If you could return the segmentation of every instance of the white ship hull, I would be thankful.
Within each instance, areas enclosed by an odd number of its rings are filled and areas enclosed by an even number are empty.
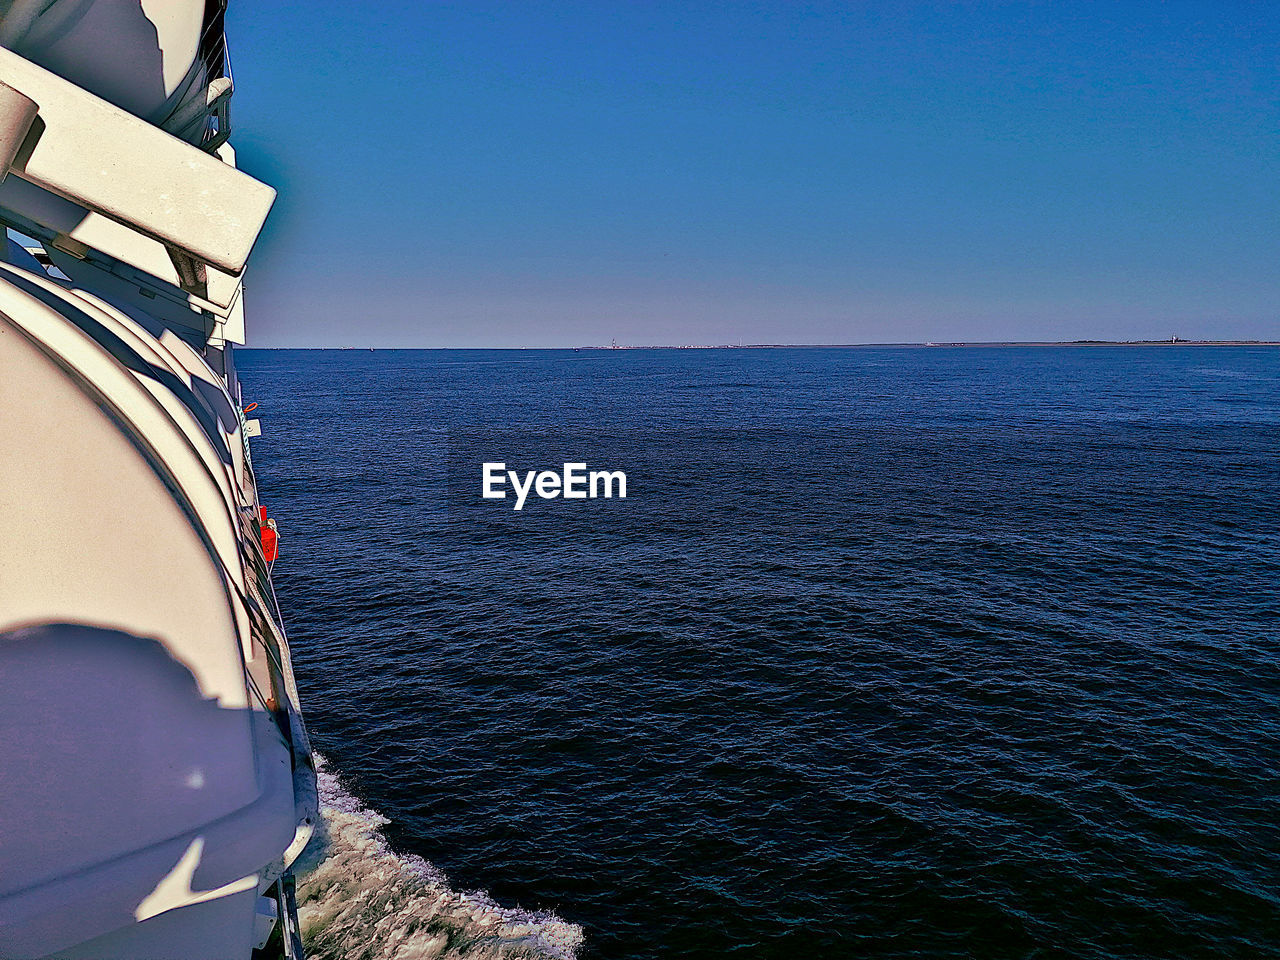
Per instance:
[[[240,958],[300,955],[289,868],[310,837],[317,816],[315,773],[270,575],[271,541],[252,466],[233,349],[243,330],[240,273],[274,192],[234,170],[227,134],[218,6],[167,4],[162,14],[110,0],[60,0],[30,8],[14,2],[0,21],[0,193],[0,221],[41,243],[30,251],[10,240],[0,270],[0,783],[0,957]],[[131,90],[118,51],[96,64],[83,33],[104,28],[166,44],[158,88]]]

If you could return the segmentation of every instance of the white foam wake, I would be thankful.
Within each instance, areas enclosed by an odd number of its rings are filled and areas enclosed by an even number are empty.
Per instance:
[[[483,960],[572,960],[582,942],[582,929],[547,912],[532,912],[499,906],[483,893],[452,891],[443,873],[420,857],[394,853],[379,828],[389,821],[351,796],[321,758],[318,765],[322,822],[316,836],[296,864],[299,917],[308,957],[314,960]]]

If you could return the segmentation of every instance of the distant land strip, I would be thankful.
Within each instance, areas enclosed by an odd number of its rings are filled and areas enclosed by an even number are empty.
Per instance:
[[[570,348],[578,350],[672,349],[776,349],[883,347],[1060,347],[1083,346],[1280,346],[1280,341],[1252,340],[1193,340],[1177,338],[1175,339],[1114,341],[1110,340],[1034,341],[991,341],[848,343],[814,344],[786,344],[780,343],[732,344],[640,345],[585,346]]]

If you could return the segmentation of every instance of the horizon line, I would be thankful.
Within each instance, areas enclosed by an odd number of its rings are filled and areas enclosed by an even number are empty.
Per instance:
[[[529,346],[392,346],[346,345],[341,346],[237,345],[240,349],[267,350],[365,351],[410,351],[414,350],[465,351],[494,350],[522,351],[526,350],[571,351],[686,350],[805,349],[902,348],[1038,347],[1145,346],[1280,346],[1280,341],[1236,339],[1220,340],[1200,340],[1171,338],[1159,340],[1105,340],[1087,339],[1064,341],[960,341],[828,343],[675,344],[623,345]]]

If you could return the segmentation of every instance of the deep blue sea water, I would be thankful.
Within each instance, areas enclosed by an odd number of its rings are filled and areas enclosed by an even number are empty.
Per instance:
[[[276,577],[313,740],[364,803],[386,816],[390,844],[443,868],[455,887],[484,889],[501,903],[549,909],[586,931],[581,958],[1280,957],[1280,349],[1224,347],[1063,347],[630,351],[243,351],[239,370],[265,428],[253,451],[263,496],[283,535]],[[530,469],[576,460],[628,472],[627,500],[532,500],[522,513],[479,495],[482,459]]]

